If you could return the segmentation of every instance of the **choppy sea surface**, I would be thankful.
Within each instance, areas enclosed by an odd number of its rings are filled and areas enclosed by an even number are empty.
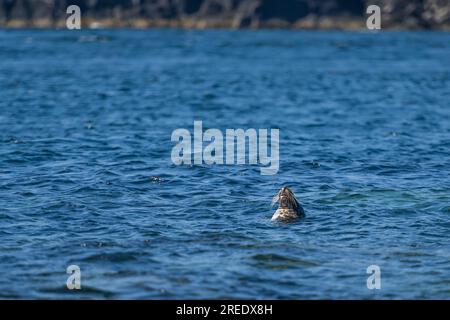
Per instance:
[[[0,30],[0,298],[124,299],[239,298],[260,299],[450,299],[450,33],[431,32],[383,32],[221,31],[160,30],[40,30]],[[215,165],[175,166],[171,160],[171,132],[179,127],[193,131],[194,120],[202,120],[204,129],[273,128],[280,129],[280,167],[277,175],[262,176],[258,165]],[[306,218],[294,224],[280,224],[269,221],[275,209],[270,207],[272,195],[285,184],[292,188],[305,208]],[[67,266],[80,266],[82,290],[67,290]],[[381,289],[367,289],[367,268],[375,264],[381,269]]]

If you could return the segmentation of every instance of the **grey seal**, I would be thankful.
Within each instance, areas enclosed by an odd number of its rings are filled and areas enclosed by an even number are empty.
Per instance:
[[[272,207],[275,203],[279,202],[279,207],[274,214],[271,219],[272,221],[289,222],[293,221],[305,216],[305,213],[303,208],[297,199],[294,193],[287,187],[283,187],[277,192],[273,198]]]

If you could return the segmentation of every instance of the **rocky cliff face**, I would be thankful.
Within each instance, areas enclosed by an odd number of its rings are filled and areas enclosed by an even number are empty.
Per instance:
[[[376,4],[381,7],[382,28],[414,28],[450,29],[450,0],[0,0],[0,26],[17,27],[65,27],[66,9],[72,3],[81,7],[83,27],[94,26],[117,27],[141,27],[164,26],[199,28],[214,27],[237,28],[279,27],[294,28],[340,28],[349,29],[364,28],[367,15],[365,11],[368,5]]]

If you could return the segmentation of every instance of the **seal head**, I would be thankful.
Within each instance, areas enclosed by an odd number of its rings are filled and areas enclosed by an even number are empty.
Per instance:
[[[275,203],[279,202],[279,207],[272,217],[271,220],[281,221],[286,222],[292,221],[304,216],[305,214],[303,208],[299,202],[296,198],[294,193],[287,187],[282,187],[273,198],[272,207]]]

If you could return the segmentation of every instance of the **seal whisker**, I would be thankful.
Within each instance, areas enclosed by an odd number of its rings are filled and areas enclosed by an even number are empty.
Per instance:
[[[279,192],[278,192],[273,196],[272,200],[271,205],[272,208],[279,200]]]

